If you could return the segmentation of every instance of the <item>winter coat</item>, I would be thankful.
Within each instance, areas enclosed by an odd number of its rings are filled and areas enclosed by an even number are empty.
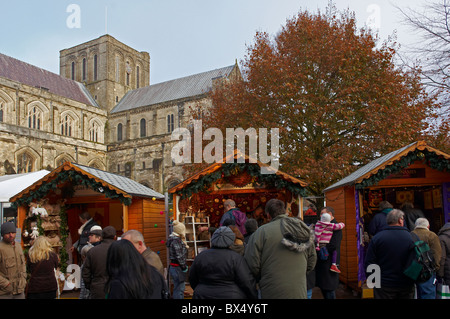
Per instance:
[[[234,220],[235,224],[239,229],[243,236],[244,235],[246,234],[245,224],[247,220],[246,214],[235,208],[232,209],[224,213],[220,221],[220,226],[222,226],[224,222],[228,219],[230,219]]]
[[[255,280],[242,256],[228,248],[216,248],[214,247],[204,251],[197,255],[190,269],[189,278],[190,284],[194,291],[193,299],[257,299],[257,293]]]
[[[31,274],[28,285],[28,293],[39,293],[55,291],[58,289],[57,283],[55,275],[55,271],[58,267],[59,260],[57,254],[53,252],[51,252],[48,259],[39,261],[32,263],[29,259],[27,262],[28,268]]]
[[[435,261],[435,270],[437,271],[439,270],[441,255],[441,245],[438,236],[427,228],[419,228],[417,227],[411,232],[415,234],[419,237],[420,241],[421,240],[428,244],[431,250],[433,257]]]
[[[440,264],[440,268],[437,273],[439,277],[443,278],[446,283],[450,283],[450,223],[447,223],[439,230],[438,235],[440,241],[442,253],[441,254]]]
[[[154,267],[159,271],[162,276],[164,276],[164,267],[158,254],[153,251],[149,248],[147,248],[142,254],[142,255],[149,265],[153,266]]]
[[[376,214],[375,215],[370,223],[368,227],[368,232],[371,236],[375,236],[375,235],[386,227],[387,227],[386,218],[387,214],[393,209],[391,208],[387,208]]]
[[[26,284],[26,261],[20,244],[12,245],[3,241],[0,241],[0,295],[20,294],[24,292]]]
[[[316,286],[323,290],[330,291],[334,291],[338,288],[339,284],[339,274],[334,272],[330,271],[330,268],[332,263],[332,259],[328,258],[327,260],[322,260],[318,259],[315,269],[316,277]],[[329,242],[326,246],[330,256],[335,251],[337,252],[336,263],[339,264],[340,262],[340,249],[342,238],[342,230],[338,230],[333,232],[332,236]],[[338,223],[334,218],[330,223]]]
[[[183,271],[187,268],[186,260],[187,248],[184,242],[183,242],[179,236],[174,233],[172,233],[169,237],[166,243],[167,248],[168,246],[170,263],[178,265]]]
[[[86,259],[83,265],[82,275],[85,285],[86,289],[90,289],[90,299],[105,299],[105,285],[108,279],[108,276],[106,268],[107,252],[110,246],[114,241],[114,239],[103,239],[103,241],[98,245],[90,249],[87,254]]]
[[[413,231],[415,228],[415,223],[418,218],[425,218],[425,215],[420,209],[414,208],[403,209],[405,216],[404,214],[404,218],[405,224],[404,225],[409,231]]]
[[[81,227],[80,228],[81,233],[79,238],[77,242],[76,242],[74,246],[76,247],[79,253],[81,253],[82,248],[88,243],[90,230],[93,226],[97,226],[98,224],[91,217],[86,223],[86,224]]]
[[[307,291],[306,274],[314,269],[317,257],[314,245],[314,233],[304,222],[297,218],[289,217],[284,214],[276,217],[266,224],[258,228],[254,234],[250,237],[245,253],[244,257],[251,271],[259,283],[262,298],[267,299],[282,299],[307,298]]]
[[[376,234],[369,243],[364,265],[365,269],[371,264],[375,264],[380,267],[381,277],[380,279],[381,287],[406,288],[415,284],[412,280],[403,273],[406,268],[410,265],[414,257],[414,243],[410,233],[405,227],[397,226],[387,226],[384,230]]]

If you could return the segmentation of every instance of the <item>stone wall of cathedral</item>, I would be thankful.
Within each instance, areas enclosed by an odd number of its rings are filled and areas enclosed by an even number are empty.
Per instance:
[[[32,87],[0,77],[0,175],[36,171],[43,169],[54,169],[66,160],[103,169],[106,169],[106,151],[104,130],[107,120],[107,112],[97,107],[88,105],[48,92],[44,89]]]
[[[171,141],[171,135],[173,130],[180,127],[188,127],[192,119],[191,110],[201,108],[210,108],[211,100],[205,96],[199,96],[180,101],[173,101],[126,111],[109,115],[108,127],[110,139],[108,146],[108,171],[129,177],[157,191],[162,192],[184,180],[188,176],[183,176],[183,166],[174,164],[171,157],[171,150],[178,141]],[[122,129],[122,139],[119,135],[119,125]],[[169,124],[173,115],[173,126]],[[143,128],[146,134],[141,135]],[[141,124],[145,121],[145,127]]]

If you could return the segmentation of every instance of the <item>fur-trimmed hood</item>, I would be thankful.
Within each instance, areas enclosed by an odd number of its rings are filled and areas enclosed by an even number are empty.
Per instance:
[[[290,250],[298,252],[303,252],[307,250],[311,245],[314,245],[314,233],[303,221],[298,218],[292,217],[286,217],[281,219],[280,227],[283,237],[281,243]]]

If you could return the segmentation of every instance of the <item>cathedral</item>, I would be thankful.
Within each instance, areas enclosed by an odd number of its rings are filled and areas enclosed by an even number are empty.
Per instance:
[[[171,134],[177,127],[188,127],[192,119],[192,110],[200,106],[204,108],[212,105],[208,94],[219,81],[240,79],[241,74],[237,64],[157,84],[150,84],[150,55],[146,52],[140,52],[128,46],[108,34],[91,41],[60,51],[60,75],[53,73],[0,53],[0,175],[32,172],[44,169],[52,170],[66,161],[74,162],[125,176],[130,178],[159,192],[163,192],[184,180],[182,166],[173,163],[170,151],[177,141],[171,141]]]

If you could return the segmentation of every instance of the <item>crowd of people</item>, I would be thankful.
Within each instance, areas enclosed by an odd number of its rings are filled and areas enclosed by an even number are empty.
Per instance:
[[[176,219],[172,224],[172,232],[166,241],[169,257],[168,271],[173,287],[171,295],[164,274],[164,268],[158,254],[145,245],[143,234],[136,230],[128,230],[117,241],[117,231],[112,225],[102,229],[85,213],[80,215],[79,239],[71,248],[81,256],[81,280],[80,299],[184,299],[186,280],[192,285],[194,299],[311,299],[313,287],[319,287],[324,299],[335,299],[339,281],[340,249],[344,224],[337,221],[333,207],[325,207],[318,212],[318,218],[315,223],[308,225],[299,218],[288,216],[284,202],[273,198],[250,219],[237,209],[233,200],[224,201],[224,214],[217,229],[211,227],[211,248],[200,252],[189,267],[187,259],[186,227]],[[429,223],[420,211],[409,206],[396,209],[388,202],[381,202],[380,209],[369,226],[370,238],[365,259],[366,270],[373,263],[381,268],[381,285],[374,288],[374,299],[411,298],[436,299],[436,282],[450,282],[450,223],[445,224],[437,234],[431,231]],[[0,261],[0,299],[56,299],[58,289],[55,271],[59,264],[58,256],[44,236],[37,237],[25,258],[21,245],[15,244],[16,228],[13,223],[8,222],[1,224]],[[433,277],[425,282],[415,282],[403,273],[413,257],[415,239],[425,241],[431,249],[435,261]]]
[[[143,234],[136,230],[130,230],[121,235],[121,240],[117,240],[117,230],[112,226],[108,226],[103,229],[95,223],[88,213],[81,213],[79,218],[82,225],[78,231],[80,237],[70,250],[81,254],[81,270],[80,299],[168,299],[170,295],[164,275],[164,267],[158,255],[145,245]],[[58,285],[55,271],[59,266],[59,258],[44,235],[36,238],[28,252],[26,257],[20,244],[16,244],[16,226],[9,221],[1,225],[2,240],[0,244],[0,299],[57,299]]]

